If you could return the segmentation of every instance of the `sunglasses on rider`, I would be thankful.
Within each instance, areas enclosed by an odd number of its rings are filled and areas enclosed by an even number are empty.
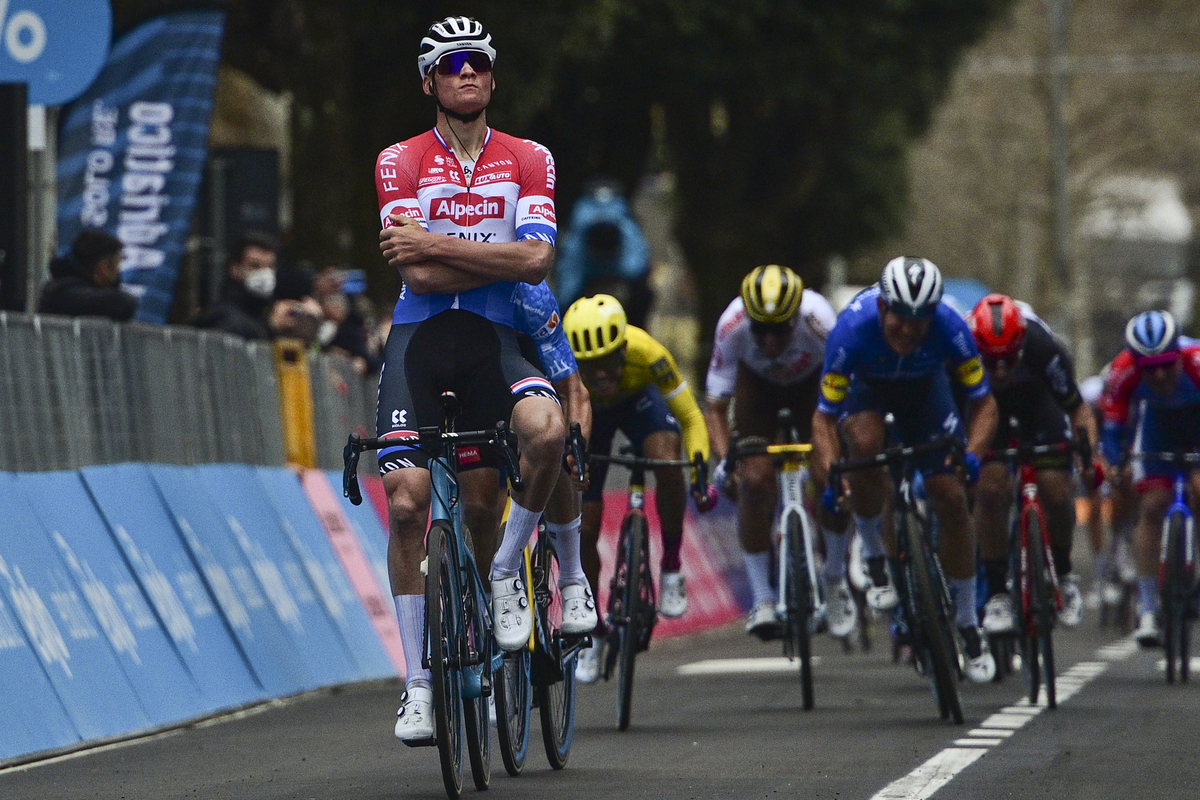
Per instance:
[[[443,75],[456,75],[460,73],[464,65],[469,63],[475,73],[487,73],[492,71],[492,60],[488,55],[479,51],[461,50],[446,54],[437,62],[437,73]]]
[[[772,334],[776,336],[783,337],[790,335],[793,327],[792,321],[776,323],[766,323],[751,320],[750,325],[751,333],[756,336],[764,336]]]

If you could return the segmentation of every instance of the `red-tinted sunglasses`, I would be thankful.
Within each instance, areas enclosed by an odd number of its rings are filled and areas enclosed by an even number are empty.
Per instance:
[[[464,65],[469,63],[475,73],[486,73],[491,72],[493,67],[491,58],[486,54],[480,51],[460,50],[445,55],[437,62],[437,72],[442,75],[456,75],[460,73]]]

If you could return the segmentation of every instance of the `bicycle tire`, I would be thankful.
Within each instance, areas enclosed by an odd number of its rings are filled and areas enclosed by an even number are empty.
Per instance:
[[[931,681],[942,719],[952,719],[955,724],[962,724],[963,716],[957,688],[957,654],[951,624],[953,618],[944,600],[946,593],[944,587],[935,585],[935,575],[940,580],[940,568],[933,562],[936,558],[925,535],[924,526],[916,516],[909,516],[909,544],[910,566],[913,578],[909,590],[916,593],[916,603],[922,623],[918,629],[922,646],[926,649],[931,667]]]
[[[506,771],[512,777],[518,777],[522,772],[529,745],[533,694],[530,682],[530,655],[527,647],[517,651],[504,654],[501,668],[496,671],[493,681],[497,720],[497,737],[502,760]]]
[[[630,723],[636,658],[641,638],[644,613],[640,606],[643,590],[643,556],[646,548],[648,532],[646,519],[643,513],[630,513],[625,519],[620,540],[620,561],[617,568],[624,573],[617,578],[620,591],[617,631],[618,650],[617,663],[618,676],[617,687],[617,729],[621,731],[627,730]]]
[[[457,571],[446,539],[453,534],[443,522],[436,522],[430,527],[427,539],[427,571],[425,584],[426,608],[426,630],[428,643],[429,667],[431,672],[435,723],[435,734],[444,786],[450,799],[460,797],[463,786],[463,763],[464,715],[461,678],[456,669],[449,666],[454,643],[458,642],[459,598],[456,587]]]
[[[1022,512],[1027,515],[1026,527],[1029,545],[1031,613],[1034,630],[1024,629],[1024,635],[1029,641],[1030,702],[1036,704],[1039,696],[1039,679],[1044,685],[1047,707],[1054,710],[1057,706],[1054,656],[1052,635],[1057,612],[1051,590],[1050,564],[1047,558],[1040,515],[1036,507],[1031,507]]]
[[[1183,537],[1184,533],[1182,514],[1174,513],[1165,521],[1164,528],[1166,561],[1164,567],[1164,584],[1161,591],[1161,601],[1167,684],[1175,683],[1177,668],[1180,673],[1181,680],[1187,657],[1183,644],[1186,612],[1185,607],[1187,590],[1184,569]]]
[[[488,789],[491,775],[491,740],[488,697],[481,692],[479,696],[472,698],[464,697],[463,704],[464,730],[472,778],[475,788],[480,791]],[[485,641],[483,649],[478,651],[484,655],[484,663],[470,668],[484,670],[491,660],[491,647]],[[472,638],[478,635],[471,631]],[[490,637],[490,632],[483,634]],[[465,650],[465,639],[463,645]]]
[[[539,629],[551,641],[538,640],[536,646],[546,648],[547,652],[561,663],[562,678],[536,687],[543,742],[548,762],[553,769],[560,770],[566,766],[572,742],[576,702],[576,684],[574,672],[575,655],[562,661],[563,643],[561,638],[562,602],[558,587],[559,573],[556,552],[546,543],[540,540],[534,551],[534,574],[538,583],[535,587],[535,597],[546,598],[546,603],[539,599],[536,604],[540,624]]]
[[[504,653],[501,666],[493,677],[493,692],[495,699],[497,722],[497,738],[502,759],[506,772],[513,777],[519,776],[522,772],[530,741],[530,725],[532,716],[533,694],[531,682],[531,656],[529,647],[516,651]],[[528,569],[524,557],[521,564],[520,575],[523,585],[530,586]]]
[[[784,595],[787,614],[785,644],[785,656],[798,658],[802,693],[802,706],[804,710],[811,710],[815,704],[812,665],[811,642],[811,621],[813,610],[813,601],[803,537],[803,525],[797,514],[791,513],[785,521],[786,547],[786,565],[785,574],[787,585]]]

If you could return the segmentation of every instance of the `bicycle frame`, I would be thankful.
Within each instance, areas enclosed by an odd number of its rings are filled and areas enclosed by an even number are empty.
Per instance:
[[[1062,597],[1051,545],[1050,533],[1046,524],[1045,512],[1038,495],[1037,474],[1036,466],[1030,463],[1021,463],[1018,470],[1019,478],[1017,490],[1020,501],[1018,506],[1019,522],[1018,528],[1019,588],[1022,627],[1031,635],[1039,634],[1039,624],[1034,606],[1032,579],[1031,548],[1028,512],[1032,511],[1038,520],[1043,552],[1048,566],[1053,606],[1056,611],[1062,610]]]
[[[794,514],[799,519],[802,532],[806,566],[812,591],[813,614],[818,617],[824,612],[825,604],[821,591],[822,584],[817,573],[814,545],[814,526],[803,501],[803,487],[807,476],[796,451],[785,450],[783,446],[768,446],[767,451],[770,455],[780,454],[785,456],[777,471],[780,508],[776,523],[777,553],[783,554],[789,551],[787,518]],[[776,608],[777,614],[782,618],[787,614],[786,599],[787,569],[783,556],[778,559],[778,577],[779,597]],[[799,452],[811,452],[811,446],[805,446],[806,450]]]

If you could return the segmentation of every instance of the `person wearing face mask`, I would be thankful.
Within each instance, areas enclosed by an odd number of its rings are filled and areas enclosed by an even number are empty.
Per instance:
[[[235,244],[218,300],[191,321],[192,326],[224,331],[251,340],[266,340],[281,336],[289,336],[309,342],[315,339],[320,317],[319,307],[309,297],[304,300],[275,300],[276,280],[276,245],[270,238],[258,233],[247,233]]]
[[[66,254],[52,260],[50,266],[51,280],[43,287],[38,306],[38,313],[106,317],[118,322],[128,321],[134,314],[138,305],[138,299],[120,288],[120,265],[123,246],[121,240],[102,230],[88,228],[78,234]]]

